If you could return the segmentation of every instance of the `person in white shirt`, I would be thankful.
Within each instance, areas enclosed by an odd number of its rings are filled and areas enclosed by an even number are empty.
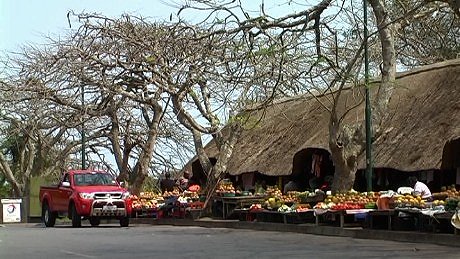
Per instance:
[[[427,185],[422,182],[418,181],[418,179],[414,176],[412,176],[408,178],[408,182],[409,186],[413,186],[415,195],[420,195],[423,199],[427,200],[431,200],[432,199],[432,195],[430,190],[427,186]]]

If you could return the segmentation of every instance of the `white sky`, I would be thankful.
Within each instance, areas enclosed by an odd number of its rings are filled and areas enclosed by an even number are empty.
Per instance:
[[[153,20],[169,20],[169,16],[173,13],[177,13],[177,9],[170,6],[176,3],[180,4],[181,0],[0,0],[0,51],[4,53],[17,51],[21,45],[27,44],[40,43],[44,41],[44,36],[55,36],[64,35],[69,30],[67,16],[68,11],[72,10],[77,13],[81,12],[98,13],[110,17],[118,17],[122,14],[127,13],[151,18]],[[289,0],[264,0],[265,10],[271,14],[285,14],[288,12],[293,12],[295,8],[299,9],[299,5],[288,4]],[[246,8],[253,11],[253,16],[258,10],[262,0],[242,0]],[[189,11],[184,13],[187,19],[192,21],[204,14],[196,12]]]

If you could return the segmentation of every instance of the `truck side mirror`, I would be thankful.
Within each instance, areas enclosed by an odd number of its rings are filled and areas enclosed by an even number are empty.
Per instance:
[[[62,181],[62,186],[65,187],[70,187],[70,182],[64,181],[63,183]]]
[[[126,185],[124,181],[122,181],[119,183],[121,187],[125,187],[125,185]]]

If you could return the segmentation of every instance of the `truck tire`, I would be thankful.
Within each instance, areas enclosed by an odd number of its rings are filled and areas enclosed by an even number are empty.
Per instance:
[[[72,223],[72,227],[76,228],[81,227],[81,217],[78,213],[76,209],[75,205],[71,205],[71,209]]]
[[[42,207],[42,221],[45,225],[47,227],[52,227],[55,225],[56,219],[56,214],[53,212],[51,210],[47,202],[44,202],[43,206]]]
[[[91,226],[96,227],[94,226],[99,226],[100,224],[100,218],[92,217],[91,218],[90,216],[89,221],[91,225]]]
[[[123,227],[128,227],[129,225],[129,217],[123,217],[121,218],[120,219],[120,226]]]

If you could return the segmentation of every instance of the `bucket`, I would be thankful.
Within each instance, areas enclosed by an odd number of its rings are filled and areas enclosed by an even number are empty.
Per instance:
[[[389,206],[390,200],[390,198],[388,197],[379,197],[377,201],[377,204],[378,210],[389,210],[390,208],[390,204]]]

